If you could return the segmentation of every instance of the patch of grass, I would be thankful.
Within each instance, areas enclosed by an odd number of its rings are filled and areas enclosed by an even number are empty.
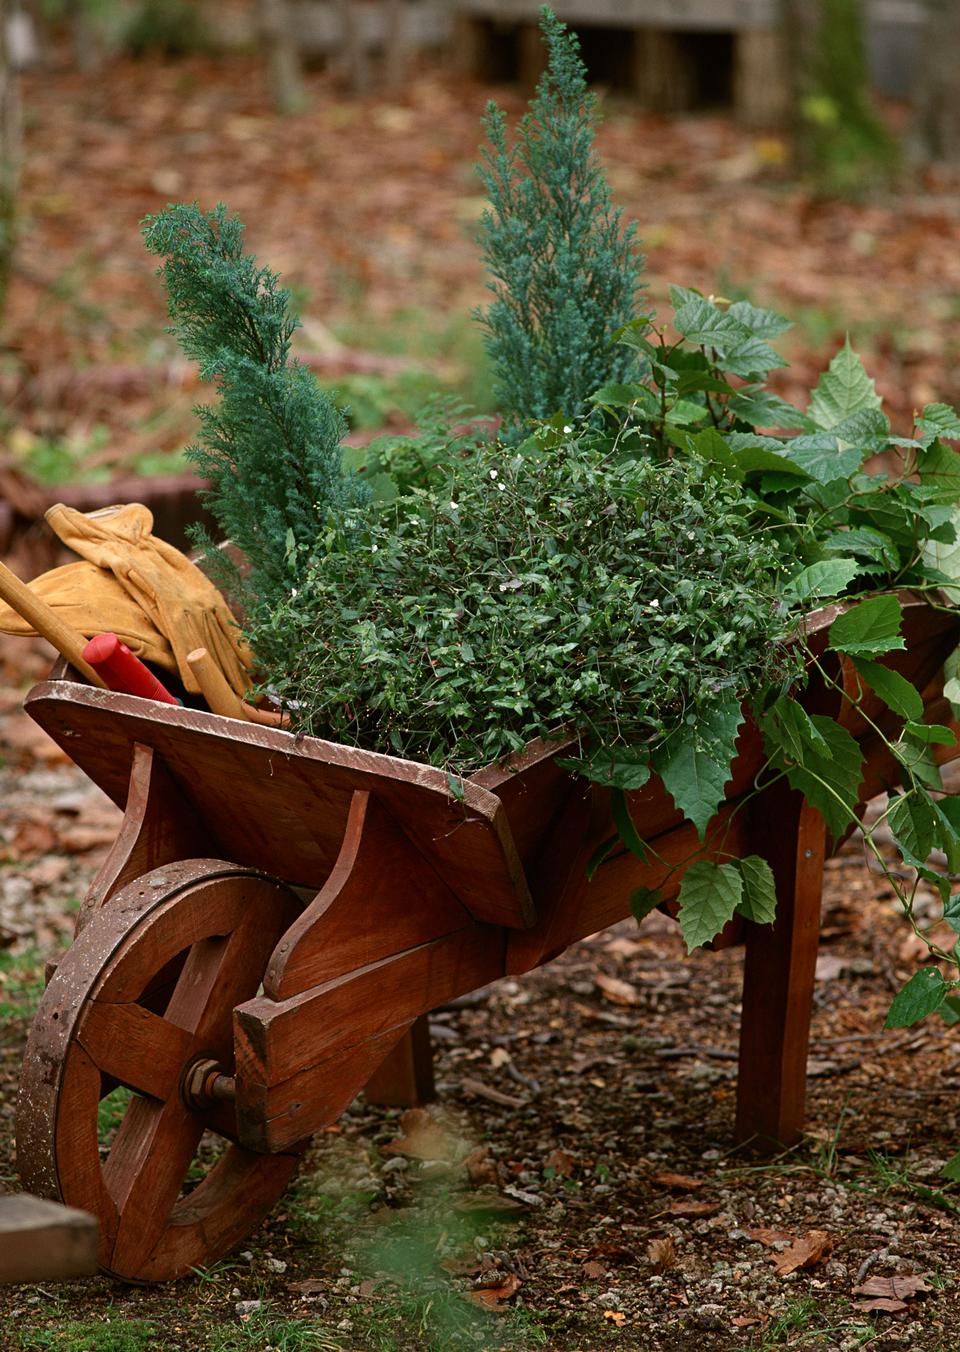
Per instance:
[[[44,992],[43,961],[37,949],[31,948],[18,953],[0,952],[0,1023],[16,1020],[28,1020],[33,1018]],[[0,1036],[0,1045],[4,1042]]]
[[[238,1325],[215,1330],[206,1345],[206,1352],[269,1352],[343,1352],[344,1343],[315,1321],[288,1318],[278,1315],[266,1305],[254,1311]]]
[[[156,1325],[150,1321],[132,1320],[112,1310],[102,1319],[70,1321],[52,1329],[25,1329],[17,1331],[17,1347],[24,1352],[117,1352],[153,1352],[153,1349],[169,1348],[169,1344],[164,1342]]]

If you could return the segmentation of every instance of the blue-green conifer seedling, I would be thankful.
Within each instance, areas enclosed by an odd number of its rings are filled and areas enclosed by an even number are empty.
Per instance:
[[[201,532],[196,536],[212,563],[215,580],[228,587],[246,609],[262,607],[268,613],[296,587],[301,567],[332,519],[364,497],[358,480],[342,472],[340,444],[345,428],[343,417],[309,370],[290,356],[290,337],[299,324],[277,275],[243,250],[243,224],[222,205],[205,214],[196,204],[175,204],[144,222],[146,248],[166,260],[159,272],[165,283],[172,328],[186,354],[199,363],[201,378],[217,384],[219,405],[199,407],[200,435],[186,453],[212,485],[205,497],[224,534],[241,552],[250,570],[243,580]]]
[[[609,189],[594,147],[596,100],[589,88],[576,37],[544,6],[540,23],[548,48],[548,66],[513,144],[508,146],[506,114],[492,101],[482,123],[489,139],[478,168],[491,205],[482,218],[481,243],[494,301],[478,315],[486,330],[486,343],[493,365],[496,395],[506,441],[516,441],[530,421],[547,419],[560,412],[569,421],[590,410],[587,400],[603,382],[631,379],[637,354],[627,346],[612,346],[613,334],[634,319],[643,260],[635,248],[635,226],[622,227],[622,213],[612,207]]]

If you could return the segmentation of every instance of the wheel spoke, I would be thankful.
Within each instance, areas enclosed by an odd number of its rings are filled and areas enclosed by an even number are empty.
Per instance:
[[[176,1094],[182,1069],[192,1050],[193,1040],[189,1033],[138,1005],[116,1005],[94,1000],[85,1012],[77,1039],[103,1074],[136,1091],[163,1101]]]
[[[118,1271],[136,1271],[147,1261],[166,1228],[170,1214],[177,1199],[204,1129],[204,1124],[175,1097],[162,1106],[154,1100],[139,1098],[131,1102],[103,1169],[106,1185],[118,1208],[119,1220],[111,1263]]]

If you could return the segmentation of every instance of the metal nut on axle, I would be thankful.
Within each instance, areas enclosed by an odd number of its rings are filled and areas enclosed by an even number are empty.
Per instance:
[[[226,1100],[233,1101],[235,1097],[235,1077],[224,1074],[218,1062],[208,1057],[201,1057],[188,1064],[181,1078],[181,1095],[186,1105],[192,1110],[201,1110],[210,1106],[213,1102]]]

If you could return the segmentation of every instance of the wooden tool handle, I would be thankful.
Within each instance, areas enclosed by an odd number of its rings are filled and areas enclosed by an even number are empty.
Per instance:
[[[205,700],[213,713],[240,719],[244,717],[240,699],[230,686],[222,672],[206,648],[198,648],[187,654],[186,661],[193,672]]]
[[[87,640],[84,636],[63,622],[52,608],[36,594],[4,564],[0,561],[0,598],[12,607],[36,632],[47,640],[92,684],[101,688],[106,688],[105,682],[84,659],[82,653]]]

